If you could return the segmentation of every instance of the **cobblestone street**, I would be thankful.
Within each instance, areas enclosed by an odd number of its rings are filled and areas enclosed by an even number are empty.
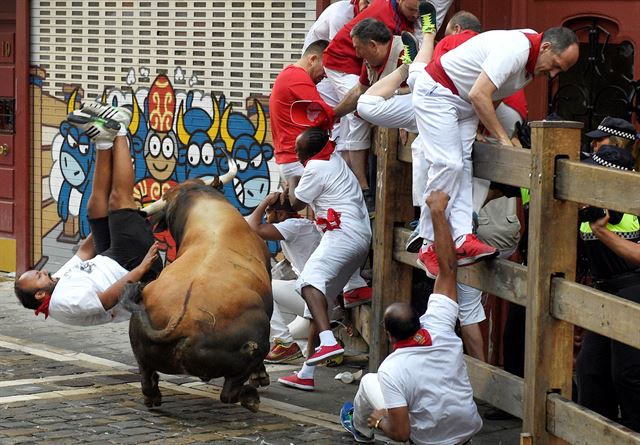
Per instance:
[[[279,377],[297,369],[299,365],[275,365],[267,367],[272,384],[261,392],[260,413],[254,414],[237,405],[225,405],[218,400],[221,380],[206,384],[190,377],[161,375],[160,388],[163,394],[163,405],[150,410],[143,405],[136,364],[130,349],[126,323],[89,327],[74,327],[47,320],[19,307],[13,294],[12,281],[0,282],[0,444],[69,444],[84,443],[107,444],[216,444],[220,443],[269,444],[325,444],[354,443],[338,422],[338,410],[344,401],[353,399],[358,385],[346,385],[332,379],[337,372],[366,365],[363,357],[349,357],[341,368],[319,368],[316,379],[316,392],[309,393],[287,389],[274,382]],[[518,444],[519,421],[485,422],[484,430],[474,439],[474,444]]]

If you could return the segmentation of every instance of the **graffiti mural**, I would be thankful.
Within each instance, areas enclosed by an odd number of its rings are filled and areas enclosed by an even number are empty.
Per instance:
[[[278,182],[267,124],[268,109],[258,100],[247,100],[247,110],[236,110],[224,96],[193,89],[187,90],[176,88],[165,74],[157,75],[149,88],[135,88],[135,70],[130,70],[125,88],[105,91],[101,99],[102,103],[127,108],[132,111],[132,120],[128,130],[128,140],[135,172],[134,198],[141,208],[159,199],[169,188],[182,181],[198,178],[206,179],[229,171],[225,151],[237,160],[238,174],[233,182],[225,186],[224,195],[245,216],[251,213],[263,198],[277,187]],[[87,204],[90,192],[95,158],[95,147],[86,135],[63,119],[59,124],[51,145],[51,168],[48,181],[50,196],[55,201],[58,218],[66,231],[75,231],[82,239],[89,234]],[[176,255],[175,244],[167,232],[155,234],[167,261],[172,261]],[[80,106],[77,86],[64,105],[67,113]],[[177,81],[182,89],[193,82]],[[270,243],[270,248],[274,253],[279,249],[276,243]],[[184,77],[182,70],[176,70],[176,75]],[[67,222],[77,220],[77,226]]]

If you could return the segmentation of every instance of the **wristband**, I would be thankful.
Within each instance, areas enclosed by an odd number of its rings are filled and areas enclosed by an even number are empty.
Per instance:
[[[384,416],[382,416],[378,419],[377,419],[376,423],[374,425],[374,429],[379,429],[379,426],[381,422],[384,418]]]

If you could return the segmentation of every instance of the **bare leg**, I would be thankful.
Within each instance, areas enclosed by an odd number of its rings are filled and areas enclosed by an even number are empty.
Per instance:
[[[351,166],[351,160],[348,151],[339,151],[340,155],[347,164],[350,168]]]
[[[427,64],[431,61],[435,44],[435,33],[427,33],[429,34],[424,34],[422,44],[420,47],[417,55],[413,62],[414,63],[423,63]]]
[[[351,151],[350,150],[349,155],[351,159],[351,168],[357,179],[362,189],[368,189],[369,187],[367,173],[368,149],[363,150]]]
[[[371,96],[378,96],[384,98],[385,100],[390,98],[394,95],[396,91],[407,78],[408,74],[408,66],[403,64],[387,76],[380,79],[371,86],[367,90],[364,94]]]
[[[91,219],[106,217],[108,212],[108,206],[109,194],[111,189],[112,179],[112,150],[96,150],[96,161],[93,176],[92,188],[88,203],[88,217]]]
[[[320,345],[319,333],[322,332],[312,318],[308,331],[307,357],[311,357],[315,353],[315,349]]]
[[[462,339],[468,355],[479,360],[486,362],[486,357],[484,351],[484,345],[482,335],[480,330],[479,323],[475,323],[463,326],[461,328]]]
[[[330,324],[328,315],[327,302],[324,294],[312,286],[305,286],[302,290],[302,295],[311,313],[313,318],[310,330],[311,335],[311,329],[316,328],[318,333],[323,331],[330,330]],[[309,344],[314,341],[310,338],[308,338]]]
[[[127,142],[126,136],[117,136],[114,141],[113,150],[113,179],[111,193],[109,203],[110,210],[116,210],[124,208],[137,208],[133,197],[134,173],[129,148]]]

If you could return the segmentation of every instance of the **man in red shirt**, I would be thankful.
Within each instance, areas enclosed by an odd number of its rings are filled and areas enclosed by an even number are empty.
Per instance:
[[[319,40],[309,45],[299,60],[295,63],[286,67],[277,77],[274,83],[269,101],[271,128],[275,153],[275,162],[279,165],[282,177],[288,182],[292,176],[302,176],[303,168],[295,151],[295,140],[307,127],[293,122],[291,118],[291,107],[294,102],[302,100],[311,100],[321,105],[331,121],[334,115],[333,109],[322,100],[316,86],[325,76],[322,54],[329,44],[326,40]]]
[[[362,56],[358,55],[351,39],[351,31],[357,23],[367,18],[374,18],[384,23],[393,35],[400,35],[403,31],[414,32],[418,15],[418,0],[377,0],[366,9],[355,17],[338,32],[324,53],[323,61],[328,78],[332,83],[340,99],[344,98],[351,89],[358,84],[363,62]],[[343,133],[346,140],[344,146],[347,154],[343,154],[357,178],[360,185],[366,194],[369,187],[366,166],[370,144],[370,131],[369,124],[351,113],[346,118],[347,131]]]

